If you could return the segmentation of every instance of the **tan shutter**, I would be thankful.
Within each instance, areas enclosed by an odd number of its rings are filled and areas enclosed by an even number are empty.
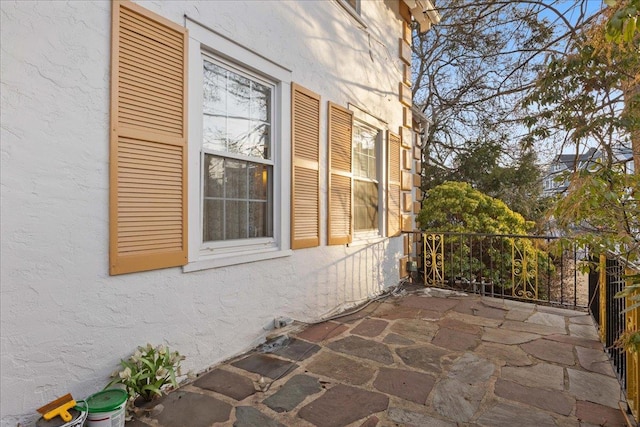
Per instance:
[[[319,246],[319,170],[320,96],[296,84],[292,84],[292,160],[291,245],[292,249],[298,249]]]
[[[110,142],[110,275],[183,265],[187,263],[187,212],[186,185],[187,113],[186,108],[187,30],[129,1],[114,1],[112,21],[111,131]]]
[[[401,164],[400,160],[401,154],[401,141],[400,136],[388,131],[388,177],[387,200],[387,232],[388,236],[395,236],[399,234],[401,230]]]
[[[352,112],[336,104],[330,103],[328,117],[329,162],[328,203],[328,245],[346,244],[352,242]]]

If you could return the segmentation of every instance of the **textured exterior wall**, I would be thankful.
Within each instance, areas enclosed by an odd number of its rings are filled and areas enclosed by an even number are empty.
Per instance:
[[[397,260],[402,254],[402,238],[382,239],[370,244],[326,247],[326,181],[322,187],[322,247],[296,251],[290,257],[188,273],[176,268],[110,277],[108,273],[108,180],[111,2],[1,1],[1,11],[1,223],[1,426],[34,422],[36,408],[70,391],[78,399],[100,390],[120,359],[128,356],[138,344],[164,342],[187,356],[184,367],[199,372],[219,361],[245,351],[262,339],[276,316],[286,316],[300,320],[315,320],[336,307],[371,296],[398,282]],[[184,26],[185,14],[293,72],[294,81],[322,95],[321,170],[326,174],[326,101],[354,104],[387,121],[396,133],[403,115],[397,94],[400,75],[397,43],[402,31],[396,1],[363,2],[362,17],[368,28],[364,28],[335,1],[308,2],[141,2],[140,4]]]

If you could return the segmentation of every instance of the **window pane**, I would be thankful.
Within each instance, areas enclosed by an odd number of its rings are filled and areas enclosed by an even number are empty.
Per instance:
[[[226,91],[226,70],[212,63],[204,61],[203,96],[204,103],[203,108],[203,112],[210,114],[219,115],[225,113],[227,100]]]
[[[271,237],[272,233],[269,226],[268,205],[266,201],[264,202],[249,202],[249,237]]]
[[[210,155],[205,155],[203,172],[204,186],[204,193],[205,197],[224,197],[224,159]]]
[[[221,200],[205,200],[204,203],[203,236],[203,242],[220,240],[224,240],[223,229],[223,221],[224,215],[223,208],[225,203]]]
[[[253,164],[249,164],[249,199],[256,200],[267,200],[268,188],[270,180],[270,167],[265,165]]]
[[[247,238],[247,201],[225,201],[225,240]]]
[[[203,146],[208,149],[219,151],[227,151],[227,141],[226,118],[219,116],[212,116],[204,114],[203,119]]]
[[[363,181],[355,180],[354,191],[354,229],[358,231],[378,229],[378,187],[376,183]]]
[[[225,182],[226,198],[247,199],[247,173],[246,162],[228,159],[225,159]]]
[[[203,87],[204,113],[203,146],[208,149],[219,151],[226,151],[253,157],[264,158],[270,158],[271,132],[270,133],[271,117],[272,88],[221,66],[205,60],[204,65],[204,83]]]

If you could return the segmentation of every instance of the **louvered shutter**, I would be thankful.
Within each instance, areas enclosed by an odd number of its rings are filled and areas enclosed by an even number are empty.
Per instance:
[[[352,242],[352,112],[336,104],[329,103],[328,126],[329,150],[328,215],[328,245],[346,244]]]
[[[292,182],[291,243],[292,249],[298,249],[319,246],[319,168],[320,96],[296,84],[292,84]]]
[[[401,141],[400,136],[388,131],[388,177],[387,200],[387,232],[388,236],[395,236],[399,234],[401,230],[401,171],[400,167],[401,149]]]
[[[187,264],[187,204],[186,195],[187,113],[186,109],[187,43],[187,30],[129,1],[114,1],[112,23],[112,74],[110,164],[110,275],[183,265]]]

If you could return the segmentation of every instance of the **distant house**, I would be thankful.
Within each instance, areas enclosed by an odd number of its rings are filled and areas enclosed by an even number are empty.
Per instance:
[[[602,156],[602,152],[594,148],[589,148],[585,153],[579,154],[560,154],[551,163],[543,180],[543,196],[548,197],[560,194],[566,191],[569,185],[569,174],[575,171],[582,170],[596,164]],[[614,148],[614,153],[617,163],[622,164],[627,173],[633,173],[633,162],[632,151],[629,147],[618,146]]]
[[[411,105],[411,21],[425,31],[440,18],[428,0],[361,1],[357,0],[255,2],[184,0],[178,1],[49,2],[45,1],[0,2],[2,55],[1,244],[1,425],[5,427],[33,422],[36,408],[70,391],[78,399],[100,390],[120,359],[129,356],[138,344],[163,342],[186,355],[185,368],[197,372],[260,343],[280,315],[309,322],[378,294],[405,278],[407,257],[414,252],[409,234],[415,227],[414,214],[419,208],[420,152],[413,135]]]

